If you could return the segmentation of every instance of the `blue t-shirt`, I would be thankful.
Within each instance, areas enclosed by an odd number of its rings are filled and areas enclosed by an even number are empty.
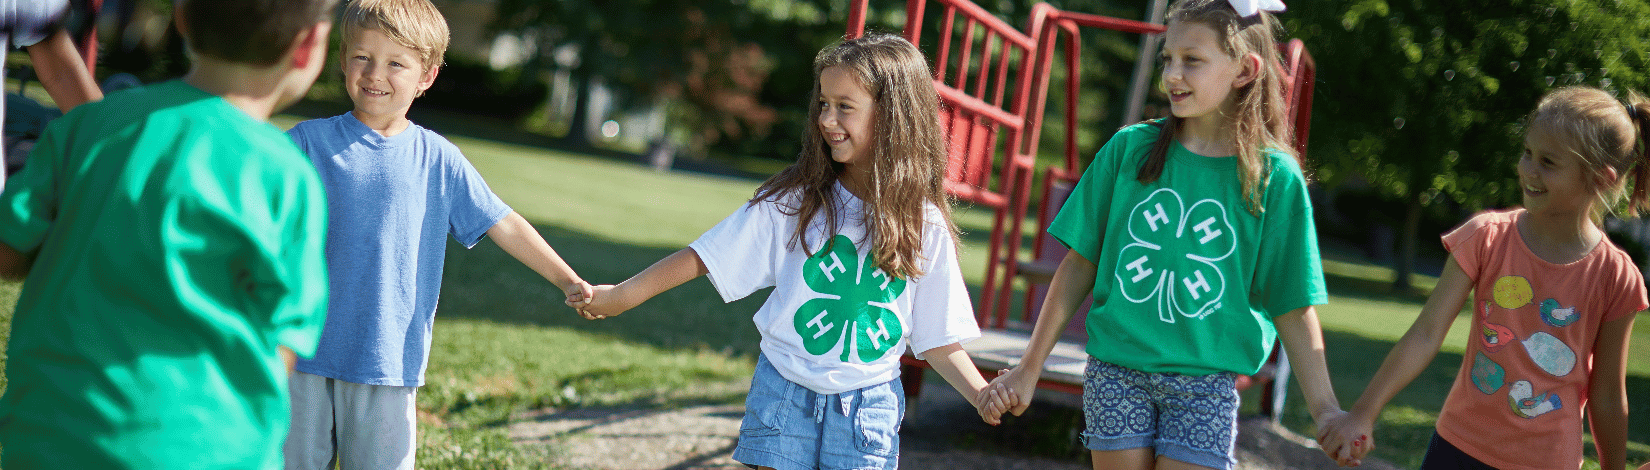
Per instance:
[[[466,247],[473,247],[489,229],[512,211],[489,188],[455,145],[434,132],[414,124],[395,136],[383,137],[349,114],[302,122],[287,132],[315,165],[328,198],[329,220],[326,253],[331,291],[327,318],[315,357],[297,362],[297,371],[368,385],[419,386],[423,381],[449,234]]]

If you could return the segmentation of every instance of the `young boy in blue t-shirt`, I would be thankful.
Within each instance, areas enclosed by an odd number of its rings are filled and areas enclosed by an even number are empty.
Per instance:
[[[407,119],[408,108],[435,80],[448,40],[448,28],[440,12],[427,0],[358,0],[348,3],[340,24],[343,40],[340,56],[345,87],[355,109],[343,115],[298,123],[288,134],[310,157],[326,189],[330,216],[326,252],[332,292],[326,323],[315,357],[298,362],[291,386],[294,422],[285,447],[289,468],[330,468],[336,460],[345,468],[412,468],[415,440],[416,387],[423,384],[448,235],[469,248],[488,235],[507,252],[569,294],[590,295],[590,289],[527,222],[496,197],[454,144]]]
[[[48,125],[25,166],[0,192],[0,278],[26,277],[14,313],[5,372],[10,381],[0,402],[0,466],[9,469],[103,469],[107,468],[280,469],[281,443],[289,427],[287,380],[291,354],[311,355],[324,320],[327,291],[323,246],[326,216],[323,189],[307,159],[267,117],[302,97],[323,67],[335,0],[186,0],[175,3],[177,24],[192,63],[184,78],[115,93],[103,101],[80,106]]]

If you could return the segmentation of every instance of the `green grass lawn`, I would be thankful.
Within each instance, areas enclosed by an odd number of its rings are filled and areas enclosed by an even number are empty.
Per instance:
[[[612,405],[668,407],[694,403],[737,403],[744,398],[740,382],[750,374],[759,339],[750,319],[767,292],[725,305],[703,277],[665,293],[623,316],[595,322],[582,320],[561,304],[559,291],[487,241],[472,249],[450,245],[426,385],[419,392],[421,468],[544,468],[558,450],[511,444],[505,430],[515,414],[532,408]],[[497,194],[539,228],[551,245],[590,282],[616,283],[685,245],[748,199],[759,180],[676,172],[660,173],[634,163],[515,144],[485,128],[450,130],[435,126],[459,145]],[[1321,310],[1331,370],[1341,401],[1350,406],[1392,345],[1417,314],[1424,297],[1386,294],[1389,270],[1326,249],[1331,301]],[[1459,363],[1467,329],[1463,317],[1432,367],[1396,398],[1381,418],[1376,456],[1414,468]],[[1642,461],[1650,452],[1650,366],[1650,326],[1642,322],[1635,328],[1629,385],[1633,402],[1632,459]],[[965,277],[977,288],[982,279],[990,213],[966,207],[958,211],[958,223],[968,232],[962,250]],[[1312,434],[1296,388],[1283,421],[1298,432]],[[17,284],[0,284],[0,334],[7,334]],[[1063,429],[1032,433],[1054,441],[1069,436]],[[962,437],[959,445],[992,446]],[[296,120],[283,115],[276,123],[285,128]]]

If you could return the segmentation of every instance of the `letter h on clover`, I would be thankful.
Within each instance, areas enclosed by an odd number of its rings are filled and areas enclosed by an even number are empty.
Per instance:
[[[885,356],[903,337],[903,327],[899,318],[889,307],[905,289],[906,281],[889,276],[878,268],[867,256],[861,256],[849,237],[838,234],[806,260],[802,272],[804,283],[813,291],[822,296],[806,301],[794,314],[794,326],[809,353],[822,356],[841,346],[840,360],[850,363],[855,357],[861,362],[872,362]]]
[[[1175,323],[1177,315],[1200,320],[1217,309],[1226,287],[1225,276],[1214,264],[1231,255],[1235,248],[1234,232],[1223,205],[1214,199],[1202,199],[1187,208],[1178,192],[1162,187],[1136,205],[1127,216],[1128,233],[1133,241],[1120,252],[1115,275],[1117,286],[1127,300],[1138,304],[1155,303],[1161,321]]]

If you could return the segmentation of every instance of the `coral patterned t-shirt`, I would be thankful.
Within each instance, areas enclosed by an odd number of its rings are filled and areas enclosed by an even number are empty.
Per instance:
[[[1582,458],[1582,411],[1586,405],[1594,344],[1602,324],[1644,310],[1647,306],[1644,278],[1625,252],[1605,239],[1581,259],[1560,266],[1536,257],[1518,233],[1517,221],[1527,215],[1523,209],[1482,212],[1443,237],[1443,243],[1473,283],[1473,319],[1463,363],[1436,425],[1440,436],[1480,461],[1501,469],[1544,469],[1579,468]]]

